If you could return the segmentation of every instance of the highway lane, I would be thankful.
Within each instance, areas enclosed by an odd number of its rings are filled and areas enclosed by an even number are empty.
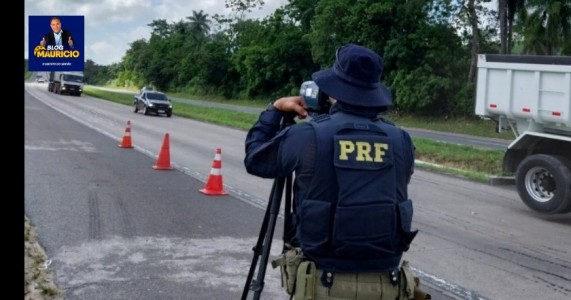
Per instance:
[[[230,196],[213,197],[199,193],[204,183],[178,170],[153,170],[154,159],[135,149],[120,148],[117,141],[56,111],[25,93],[25,211],[34,226],[51,263],[56,282],[68,300],[122,299],[152,300],[161,299],[239,299],[245,283],[263,214],[263,210]],[[269,269],[263,294],[268,299],[286,299],[280,288],[279,273]],[[277,241],[273,243],[272,254],[277,255],[280,245]]]
[[[485,148],[498,149],[505,149],[512,142],[508,140],[496,138],[486,138],[461,134],[450,133],[412,128],[406,128],[409,133],[414,137],[424,138],[447,143],[462,145],[468,145]],[[248,113],[258,114],[263,110],[259,108],[243,106],[192,99],[187,99],[174,97],[170,97],[173,102],[183,103],[206,107],[213,107]],[[103,90],[132,94],[132,92],[119,89],[108,88],[96,86],[89,86],[91,87]]]
[[[252,248],[257,241],[264,212],[257,203],[241,195],[240,199],[231,196],[206,196],[198,192],[205,184],[191,175],[197,175],[184,168],[171,171],[157,171],[150,168],[157,156],[137,145],[134,150],[118,148],[120,138],[91,125],[82,117],[71,117],[65,109],[52,109],[47,103],[80,105],[79,100],[30,89],[42,102],[25,92],[25,152],[25,208],[51,261],[50,268],[54,271],[58,285],[65,294],[65,299],[238,299],[244,287],[252,259]],[[280,288],[279,271],[268,267],[262,299],[289,299]],[[277,256],[281,245],[282,220],[278,219],[270,259]],[[428,287],[428,291],[440,299],[454,299]],[[91,121],[103,118],[102,114],[83,106],[94,117]],[[133,132],[135,144],[145,135]]]
[[[460,145],[468,145],[485,148],[498,149],[506,149],[511,141],[497,138],[486,138],[461,134],[442,132],[412,128],[406,128],[409,133],[414,137],[423,138],[448,143]],[[216,103],[207,101],[178,98],[172,97],[173,102],[178,102],[207,107],[216,107],[231,110],[255,114],[258,114],[263,110],[258,108],[240,106],[236,105]]]
[[[411,197],[415,202],[415,215],[413,224],[420,232],[405,258],[409,260],[424,281],[450,297],[457,299],[562,299],[571,297],[571,245],[570,240],[571,216],[539,216],[528,210],[519,199],[514,189],[506,187],[492,187],[448,176],[416,170],[411,187]],[[121,139],[127,118],[132,121],[133,140],[137,151],[153,158],[158,153],[165,132],[169,132],[171,140],[171,157],[178,170],[199,180],[204,180],[209,170],[215,148],[222,147],[224,181],[232,195],[254,207],[265,208],[271,182],[248,175],[243,170],[243,141],[246,132],[177,118],[165,118],[133,114],[131,108],[85,96],[73,97],[49,94],[40,86],[32,84],[26,86],[27,91],[55,110],[117,141]]]

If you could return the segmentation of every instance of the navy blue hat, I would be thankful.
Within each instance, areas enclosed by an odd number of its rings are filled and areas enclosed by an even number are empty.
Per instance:
[[[381,84],[380,79],[383,71],[384,61],[378,54],[365,47],[353,44],[348,44],[338,49],[336,53],[336,60],[334,66],[331,68],[313,73],[312,78],[322,92],[339,101],[352,105],[366,107],[383,107],[392,105],[392,97],[388,88]]]

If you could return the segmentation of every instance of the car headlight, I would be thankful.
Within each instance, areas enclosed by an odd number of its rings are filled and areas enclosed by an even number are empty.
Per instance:
[[[153,103],[149,103],[148,105],[149,107],[153,107],[155,105]]]
[[[169,106],[169,107],[171,110],[173,106],[172,105],[171,103]]]

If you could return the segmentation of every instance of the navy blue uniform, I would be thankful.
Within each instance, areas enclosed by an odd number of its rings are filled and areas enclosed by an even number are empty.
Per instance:
[[[314,261],[318,268],[333,272],[381,272],[395,269],[399,265],[403,252],[407,250],[417,231],[411,231],[412,213],[412,202],[408,197],[407,188],[414,169],[414,146],[408,133],[389,122],[369,114],[355,114],[333,109],[331,115],[320,116],[309,122],[301,122],[281,130],[282,112],[271,110],[262,112],[258,121],[247,134],[245,165],[248,173],[265,178],[285,177],[294,172],[293,198],[295,235],[290,243],[301,248],[308,259]]]

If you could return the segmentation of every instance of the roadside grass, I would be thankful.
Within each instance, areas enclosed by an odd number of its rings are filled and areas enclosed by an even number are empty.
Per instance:
[[[174,98],[191,99],[198,99],[211,102],[228,104],[244,106],[264,108],[268,103],[269,101],[244,100],[242,99],[231,99],[233,100],[222,99],[216,96],[198,96],[180,93],[168,93],[168,95]]]
[[[121,104],[133,106],[133,97],[136,92],[132,94],[112,92],[110,91],[102,90],[85,85],[83,93],[87,95],[103,99]]]
[[[255,122],[258,116],[254,114],[234,111],[225,109],[204,107],[190,104],[177,102],[174,107],[173,114],[178,116],[230,127],[245,130],[249,129]],[[91,87],[84,87],[84,94],[121,104],[132,106],[133,104],[133,94],[128,94],[106,91]],[[225,102],[230,104],[241,105],[234,102]],[[173,97],[170,93],[168,97]]]
[[[205,107],[182,103],[176,103],[176,105],[173,109],[173,113],[178,116],[197,120],[230,127],[245,130],[249,129],[256,121],[258,117],[256,114],[240,112],[217,108],[211,108]]]
[[[402,116],[395,114],[389,114],[386,118],[403,127],[423,129],[462,134],[490,138],[513,140],[515,136],[510,132],[496,133],[496,125],[493,121],[467,117],[465,118],[442,119],[427,117],[421,118],[409,116]]]
[[[467,145],[459,145],[451,144],[420,138],[413,138],[416,148],[416,159],[425,163],[420,165],[421,167],[432,171],[445,173],[453,175],[459,175],[474,180],[487,183],[490,176],[503,176],[502,163],[504,151],[499,150],[479,148]]]
[[[413,138],[416,148],[416,157],[420,162],[416,165],[420,168],[451,175],[464,177],[468,179],[488,183],[490,176],[506,176],[502,171],[502,161],[504,150],[487,149],[465,145],[459,145],[418,138]],[[388,114],[386,118],[405,128],[424,129],[491,138],[508,139],[513,138],[508,134],[499,134],[495,132],[495,125],[492,121],[466,118],[440,120],[436,118],[416,118],[409,116],[398,116],[394,114]],[[217,108],[211,108],[177,102],[173,110],[173,114],[178,116],[244,130],[248,130],[259,117],[255,114]],[[128,94],[106,91],[91,87],[85,87],[84,94],[123,104],[133,106],[133,94]],[[222,101],[218,99],[213,102],[260,107],[264,107],[268,103],[260,103],[252,101]],[[174,94],[169,94],[169,97],[177,97],[190,99],[197,98],[190,95]]]

